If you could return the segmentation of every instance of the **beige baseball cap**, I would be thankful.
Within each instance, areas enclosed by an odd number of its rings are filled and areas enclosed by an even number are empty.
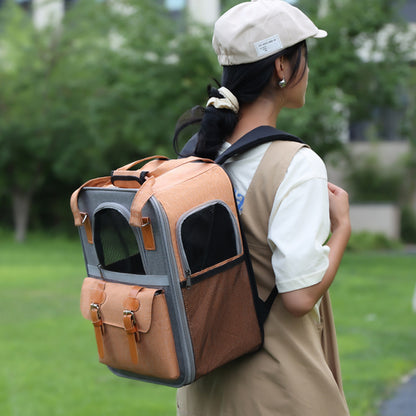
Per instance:
[[[328,36],[326,31],[318,29],[312,21],[300,10],[285,1],[279,0],[253,0],[249,2],[244,2],[230,9],[219,18],[215,24],[212,44],[221,65],[234,65],[255,62],[277,53],[308,38],[322,38]]]

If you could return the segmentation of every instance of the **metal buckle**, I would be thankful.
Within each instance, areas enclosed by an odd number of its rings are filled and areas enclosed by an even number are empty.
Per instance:
[[[83,212],[79,213],[81,214],[82,219],[81,223],[83,224],[87,221],[88,217],[88,213]]]
[[[132,321],[135,327],[136,325],[136,318],[133,311],[129,310],[124,310],[123,313],[124,316],[130,316]]]
[[[96,311],[98,319],[101,319],[100,305],[95,303],[91,303],[90,306],[90,311]]]
[[[142,217],[142,224],[139,226],[142,228],[144,228],[148,226],[151,222],[149,217]]]

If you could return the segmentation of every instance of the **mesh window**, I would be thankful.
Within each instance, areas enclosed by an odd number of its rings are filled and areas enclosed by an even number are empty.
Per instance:
[[[102,267],[107,270],[118,272],[136,274],[145,274],[144,269],[137,242],[133,231],[125,217],[121,213],[114,209],[107,208],[99,211],[95,214],[94,231],[94,242],[98,258]]]
[[[231,214],[225,206],[219,203],[216,203],[193,213],[183,221],[181,228],[181,239],[184,250],[190,269],[192,273],[198,272],[223,261],[238,254],[237,247],[234,223]]]

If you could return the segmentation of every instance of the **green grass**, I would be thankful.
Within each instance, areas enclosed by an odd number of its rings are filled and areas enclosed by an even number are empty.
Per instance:
[[[343,375],[344,386],[352,416],[360,416],[377,415],[376,409],[380,401],[393,392],[402,376],[408,373],[416,367],[416,315],[412,310],[412,297],[416,282],[416,255],[373,253],[359,254],[346,254],[340,270],[331,289],[332,299],[336,322]]]
[[[106,367],[98,363],[93,332],[90,324],[83,319],[79,311],[79,293],[85,270],[79,242],[43,236],[30,236],[27,243],[20,245],[13,242],[11,235],[0,232],[0,412],[3,416],[85,415],[96,414],[102,416],[109,415],[136,414],[142,416],[175,416],[175,389],[115,377]],[[352,416],[375,416],[378,402],[394,388],[401,376],[416,367],[416,316],[411,309],[411,299],[415,283],[416,257],[397,254],[368,254],[348,253],[331,291],[337,326],[345,389]]]
[[[98,363],[93,332],[90,324],[81,317],[79,310],[79,293],[85,273],[85,269],[79,242],[33,237],[24,245],[15,244],[9,237],[0,234],[0,291],[1,295],[0,310],[0,415],[4,416],[107,415],[119,415],[123,414],[169,416],[175,415],[175,389],[134,381],[114,376],[105,366]]]

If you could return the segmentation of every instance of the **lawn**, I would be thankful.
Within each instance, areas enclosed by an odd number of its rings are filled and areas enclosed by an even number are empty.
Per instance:
[[[30,236],[28,242],[23,245],[15,244],[9,234],[0,232],[0,326],[0,415],[5,416],[27,416],[62,415],[71,416],[95,414],[100,416],[130,414],[149,416],[175,416],[175,389],[123,379],[113,375],[97,361],[92,327],[81,316],[78,308],[80,288],[85,272],[79,241],[40,236]],[[400,254],[349,254],[345,258],[337,279],[331,290],[333,305],[335,311],[344,380],[344,385],[352,416],[376,416],[377,403],[395,387],[400,377],[416,367],[416,316],[411,309],[411,299],[416,281],[416,256]]]
[[[391,253],[369,253],[365,254],[347,254],[344,258],[341,268],[331,289],[332,301],[335,315],[345,390],[352,416],[377,416],[375,409],[384,398],[393,392],[402,377],[416,368],[416,315],[412,310],[412,299],[416,281],[416,255]]]

